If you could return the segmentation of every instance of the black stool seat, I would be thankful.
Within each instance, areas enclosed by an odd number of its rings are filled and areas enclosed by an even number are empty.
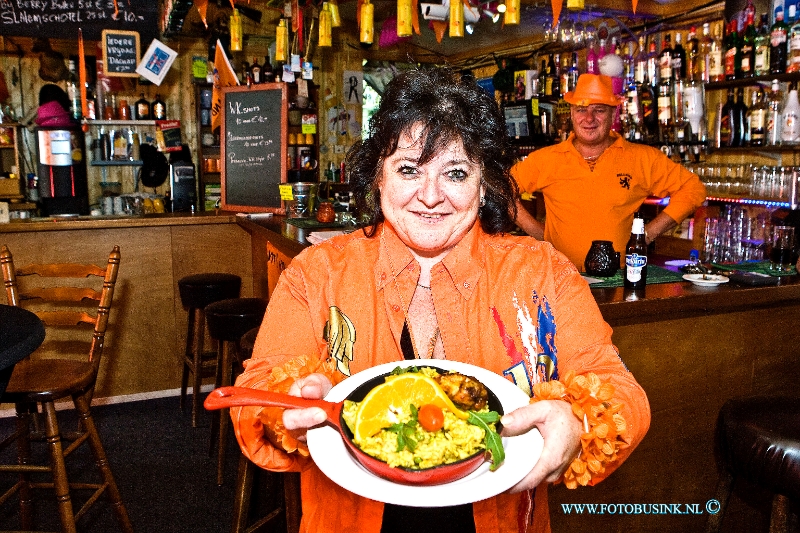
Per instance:
[[[728,400],[721,410],[719,419],[720,429],[720,448],[728,468],[774,493],[782,494],[800,503],[800,398],[776,397],[754,397]]]
[[[202,273],[186,276],[180,279],[178,283],[181,300],[185,308],[204,308],[211,303],[230,298],[237,298],[240,292],[241,284],[241,278],[237,275],[222,273]]]
[[[267,306],[266,301],[260,298],[233,298],[215,302],[206,306],[205,310],[210,336],[215,340],[238,342],[245,333],[254,328],[258,327],[263,319]]]
[[[719,503],[719,513],[709,515],[706,532],[713,533],[720,531],[733,485],[737,478],[744,478],[773,494],[769,533],[781,533],[797,530],[798,518],[792,507],[800,504],[800,397],[764,396],[729,399],[720,410],[717,423],[717,442],[723,466],[715,498]]]

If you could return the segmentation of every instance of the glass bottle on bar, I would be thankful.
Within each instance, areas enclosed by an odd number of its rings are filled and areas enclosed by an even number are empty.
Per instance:
[[[151,119],[156,120],[167,120],[167,115],[166,104],[161,98],[160,94],[156,94],[156,98],[151,105]]]
[[[700,56],[700,44],[696,34],[696,26],[691,26],[688,34],[687,35],[686,59],[684,71],[686,80],[699,79],[698,71]]]
[[[250,74],[253,84],[259,84],[263,82],[262,77],[262,67],[258,62],[258,58],[254,56],[253,62],[250,66]]]
[[[66,84],[66,90],[70,105],[69,111],[72,119],[79,120],[82,118],[82,108],[78,76],[76,72],[76,67],[75,60],[69,58],[68,65],[68,78]]]
[[[643,84],[646,77],[647,61],[646,36],[641,35],[638,40],[638,53],[634,60],[634,79],[637,84]]]
[[[658,122],[660,134],[660,141],[669,143],[672,139],[671,129],[673,125],[672,114],[672,80],[669,74],[671,67],[667,70],[662,70],[659,84],[657,102]]]
[[[624,288],[631,290],[644,290],[646,285],[648,259],[644,228],[644,221],[637,212],[633,220],[631,235],[626,246],[625,259]]]
[[[136,101],[134,105],[135,111],[135,120],[150,120],[151,116],[150,111],[150,103],[145,97],[145,93],[140,93],[140,99]]]
[[[800,15],[793,22],[789,30],[788,39],[788,47],[787,72],[800,72]]]
[[[767,146],[776,146],[781,144],[781,112],[782,96],[779,81],[776,79],[772,81],[771,90],[768,97],[767,109],[766,142]]]
[[[646,61],[646,72],[648,80],[654,91],[654,92],[658,90],[659,77],[659,55],[656,49],[656,41],[651,39]]]
[[[798,100],[798,91],[794,85],[792,85],[789,92],[785,106],[781,115],[781,144],[786,145],[794,145],[800,143],[800,103]]]
[[[786,68],[788,26],[785,24],[783,10],[781,9],[777,11],[775,21],[770,30],[770,74],[780,74],[785,72]]]
[[[734,107],[733,138],[733,143],[731,146],[737,147],[744,146],[746,127],[746,119],[748,108],[744,100],[744,87],[739,87],[736,91],[736,102]]]
[[[755,41],[757,33],[754,21],[754,10],[746,10],[747,16],[744,29],[741,40],[741,66],[740,70],[742,78],[748,78],[753,77],[755,64]]]
[[[742,59],[740,43],[739,44],[738,21],[735,19],[729,22],[728,29],[727,40],[724,61],[725,79],[732,80],[739,78],[741,74],[741,63]]]
[[[680,32],[675,32],[675,44],[673,48],[671,61],[672,65],[673,76],[678,80],[678,75],[682,79],[686,79],[687,73],[687,61],[686,52],[682,44],[682,37]],[[677,69],[678,73],[674,74]]]
[[[722,40],[720,36],[720,25],[715,26],[710,49],[709,60],[709,81],[714,82],[724,81],[724,66],[723,57],[724,53]]]
[[[659,55],[658,61],[659,65],[659,85],[663,84],[664,80],[666,79],[668,84],[672,77],[672,56],[671,37],[668,33],[664,35],[662,43],[662,49]]]
[[[658,136],[658,120],[657,97],[646,71],[645,71],[643,82],[638,88],[638,93],[640,110],[639,115],[641,119],[643,136],[646,141],[656,140]]]
[[[755,76],[764,76],[770,74],[770,34],[768,20],[768,16],[765,12],[761,16],[759,29],[754,42],[755,53],[754,54],[754,65],[753,67]]]
[[[755,147],[759,147],[765,145],[766,135],[766,123],[767,107],[764,98],[764,93],[758,89],[753,91],[752,96],[752,103],[748,112],[748,145]]]
[[[734,147],[735,117],[734,89],[728,89],[727,94],[727,100],[721,110],[719,121],[719,147]]]

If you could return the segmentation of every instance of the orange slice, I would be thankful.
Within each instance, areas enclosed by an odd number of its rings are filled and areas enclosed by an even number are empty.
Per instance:
[[[354,429],[354,440],[358,443],[398,421],[396,414],[402,409],[412,404],[418,407],[427,404],[432,404],[452,412],[458,417],[466,420],[469,414],[457,408],[434,379],[418,373],[406,373],[400,375],[388,376],[384,383],[372,389],[360,404],[355,418]]]

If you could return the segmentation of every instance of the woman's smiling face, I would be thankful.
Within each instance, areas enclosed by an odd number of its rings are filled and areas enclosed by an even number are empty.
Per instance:
[[[480,199],[485,193],[481,180],[481,165],[469,159],[460,140],[449,144],[424,165],[418,163],[424,145],[423,126],[417,125],[402,134],[398,143],[397,150],[383,161],[379,182],[382,212],[407,247],[419,258],[440,259],[467,234],[477,220]]]

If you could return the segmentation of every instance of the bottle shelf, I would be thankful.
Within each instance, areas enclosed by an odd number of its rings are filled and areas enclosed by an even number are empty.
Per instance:
[[[138,160],[120,160],[118,161],[110,160],[108,161],[92,161],[90,166],[96,166],[100,167],[107,166],[142,166],[144,161]]]
[[[728,80],[717,82],[709,82],[705,84],[705,90],[715,90],[750,86],[760,84],[766,85],[776,79],[781,82],[785,82],[800,81],[800,72],[795,72],[791,73],[786,73],[737,79],[733,80]]]
[[[83,122],[91,126],[156,126],[156,120],[87,120]]]

